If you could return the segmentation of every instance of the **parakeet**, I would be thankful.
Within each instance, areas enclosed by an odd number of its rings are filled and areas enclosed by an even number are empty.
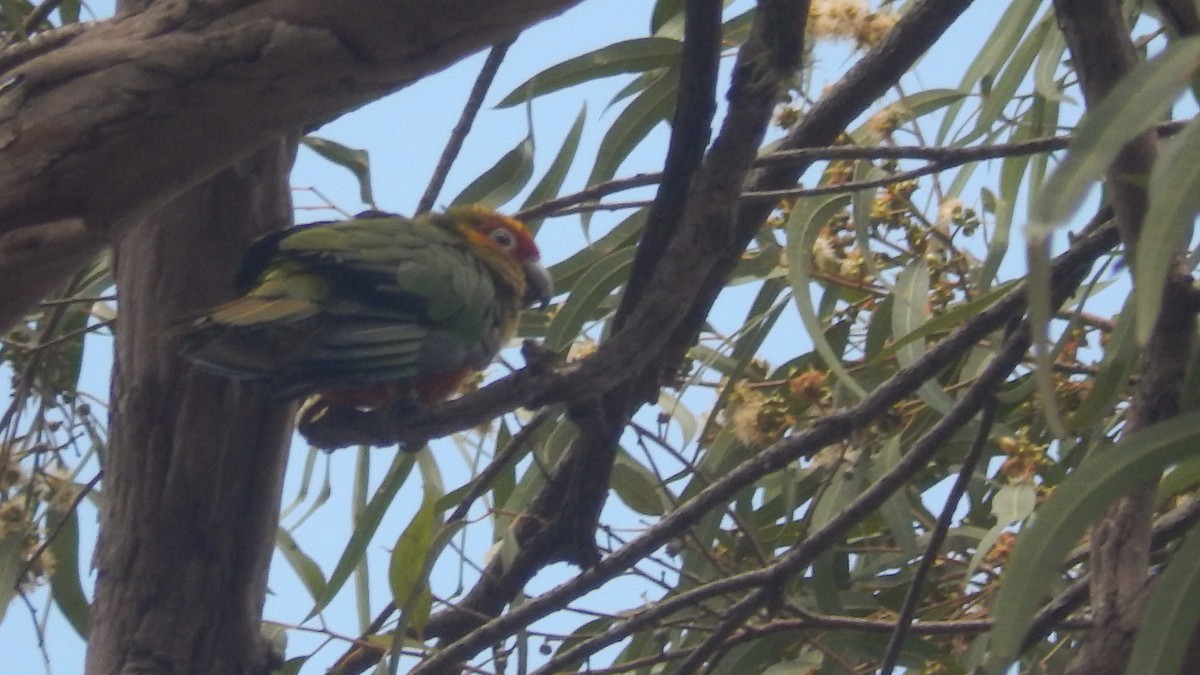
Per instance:
[[[519,310],[539,300],[544,308],[552,296],[552,279],[540,262],[540,252],[524,224],[482,206],[468,206],[411,218],[371,211],[349,220],[302,225],[263,237],[248,249],[234,285],[241,297],[206,311],[184,330],[184,355],[202,369],[231,378],[261,380],[269,383],[276,398],[283,399],[318,394],[330,404],[358,408],[377,408],[403,400],[428,405],[449,398],[469,374],[485,368],[514,333]]]

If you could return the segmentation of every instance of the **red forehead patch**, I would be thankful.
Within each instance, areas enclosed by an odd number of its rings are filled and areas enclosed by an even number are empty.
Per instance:
[[[540,259],[540,252],[530,233],[522,223],[514,219],[495,213],[489,213],[479,221],[479,229],[487,234],[497,229],[503,229],[513,234],[516,241],[516,257],[523,261]]]

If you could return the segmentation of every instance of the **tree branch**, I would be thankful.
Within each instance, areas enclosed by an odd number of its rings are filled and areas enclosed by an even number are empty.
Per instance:
[[[907,396],[991,332],[996,331],[1025,308],[1025,295],[1023,287],[993,304],[933,347],[909,367],[902,369],[857,405],[815,420],[808,429],[766,449],[736,467],[633,540],[576,577],[473,631],[470,635],[433,656],[421,666],[433,669],[485,644],[492,643],[606,582],[657,548],[676,537],[699,518],[754,481],[851,434]],[[1104,226],[1080,237],[1054,264],[1054,289],[1071,288],[1069,280],[1086,271],[1097,257],[1115,245],[1117,238],[1114,227]],[[761,570],[709,583],[704,597],[743,590],[767,581],[770,575]],[[870,513],[871,507],[860,513],[857,505],[868,503],[857,500],[826,527],[843,526]],[[795,550],[807,556],[829,544],[821,530]],[[878,490],[889,494],[903,484],[903,478],[894,485],[881,479],[858,499],[879,499]],[[915,454],[915,449],[906,454],[899,467],[928,460]],[[644,612],[622,626],[637,624]],[[702,597],[688,596],[684,601],[693,603]],[[676,602],[681,595],[654,607]],[[999,356],[988,368],[998,367]]]
[[[435,204],[455,160],[460,152],[489,89],[509,49],[516,38],[512,38],[494,46],[489,52],[472,88],[459,120],[456,124],[434,170],[430,180],[418,203],[415,213],[420,214],[430,211]]]
[[[64,219],[79,219],[87,226],[78,236],[84,252],[64,257],[48,249],[23,266],[0,265],[0,327],[6,327],[82,262],[118,237],[140,215],[147,214],[179,192],[292,129],[318,124],[402,87],[572,5],[579,0],[450,0],[441,3],[422,0],[212,0],[198,13],[191,2],[173,0],[155,3],[144,11],[77,28],[49,31],[0,54],[0,240],[33,226]]]

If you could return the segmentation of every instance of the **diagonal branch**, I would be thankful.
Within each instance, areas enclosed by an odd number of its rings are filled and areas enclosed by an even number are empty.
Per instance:
[[[954,514],[972,479],[990,436],[998,404],[997,400],[993,394],[984,400],[976,436],[963,461],[956,480],[946,500],[913,578],[910,583],[880,668],[880,675],[891,675],[899,659],[905,641],[913,626],[924,585],[936,562],[942,545],[953,522]]]
[[[772,446],[739,465],[630,542],[573,579],[473,631],[470,636],[450,646],[424,662],[430,671],[483,645],[493,643],[615,577],[660,546],[673,539],[702,516],[754,481],[848,436],[909,395],[988,334],[999,329],[1025,309],[1025,293],[1022,287],[983,311],[931,348],[922,358],[896,373],[857,405],[816,420],[809,429]],[[750,588],[770,580],[772,574],[790,574],[795,563],[824,549],[838,533],[875,509],[874,499],[885,498],[902,485],[908,474],[897,474],[898,478],[879,480],[826,527],[801,544],[786,560],[792,561],[782,568],[770,568],[720,580],[705,587],[704,598]],[[1116,229],[1106,225],[1078,239],[1054,264],[1054,288],[1069,289],[1071,280],[1086,272],[1093,261],[1116,244]],[[897,466],[916,471],[908,462],[922,466],[945,439],[927,435],[928,454],[922,457],[913,448]],[[628,622],[636,630],[644,613]],[[970,417],[978,409],[962,408],[961,413]],[[689,596],[684,601],[694,603],[703,597]],[[1024,350],[1014,350],[1013,359],[1019,359]],[[998,356],[988,368],[1000,368]]]
[[[556,656],[555,663],[569,663],[655,623],[658,619],[715,596],[774,586],[803,568],[860,520],[874,512],[891,495],[922,469],[949,437],[970,420],[1026,352],[1029,344],[1028,331],[1018,331],[943,419],[914,445],[903,458],[837,515],[781,559],[767,567],[718,580],[659,602],[623,623]],[[816,421],[810,429],[765,450],[752,460],[741,465],[602,562],[602,566],[636,548],[652,549],[675,536],[678,521],[693,512],[705,512],[696,502],[717,503],[761,477],[801,457],[810,456],[830,443],[842,440],[912,392],[945,366],[940,357],[930,358],[934,351],[949,351],[959,355],[977,343],[981,334],[991,333],[1024,311],[1024,288],[1016,290],[954,332],[914,364],[898,372],[856,406]],[[1094,259],[1116,244],[1116,230],[1109,224],[1078,241],[1055,265],[1054,288],[1068,292],[1078,284]],[[759,590],[726,611],[730,630],[765,602],[768,596]],[[500,622],[543,602],[551,602],[578,580],[565,584],[504,617]],[[828,429],[834,417],[841,423],[837,429]],[[747,468],[759,462],[768,466]],[[598,571],[589,569],[581,578]]]
[[[473,86],[459,120],[456,124],[434,170],[429,182],[418,203],[415,214],[422,214],[432,209],[441,191],[453,165],[460,152],[495,77],[509,49],[515,41],[514,37],[496,45],[490,50]]]

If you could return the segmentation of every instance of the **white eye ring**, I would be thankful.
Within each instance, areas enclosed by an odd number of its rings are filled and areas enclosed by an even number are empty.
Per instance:
[[[501,248],[507,251],[512,250],[516,244],[516,239],[512,232],[502,228],[498,228],[491,231],[489,236],[492,241]]]

